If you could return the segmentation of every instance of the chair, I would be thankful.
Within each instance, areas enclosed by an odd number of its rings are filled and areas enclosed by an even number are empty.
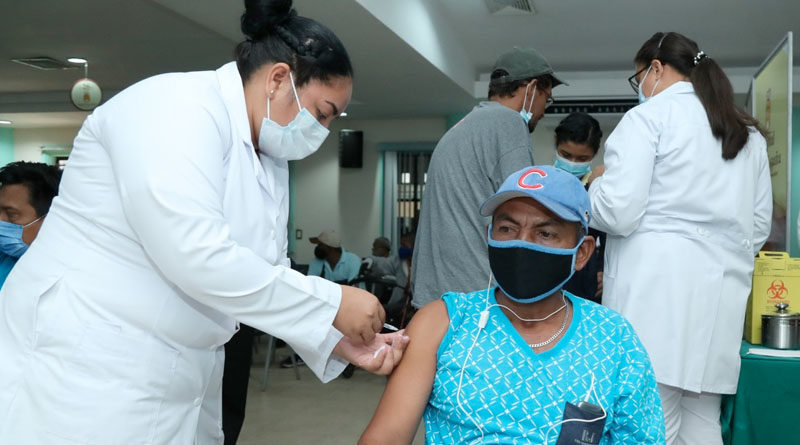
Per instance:
[[[268,377],[270,363],[271,363],[275,348],[276,338],[271,335],[265,333],[267,340],[267,348],[264,366],[264,370],[261,381],[261,391],[265,391]],[[287,345],[290,350],[290,357],[294,369],[296,380],[300,380],[300,375],[294,351]],[[305,275],[307,273],[309,265],[307,264],[298,264],[291,260],[291,268]]]
[[[261,383],[261,392],[265,391],[267,383],[270,363],[274,354],[276,338],[269,334],[263,334],[267,336],[267,347],[263,373]],[[290,354],[291,361],[294,369],[296,380],[300,380],[300,375],[294,351],[292,350]],[[287,347],[291,348],[287,343]]]
[[[391,301],[396,289],[402,289],[405,294],[405,289],[398,284],[393,277],[389,276],[381,277],[370,275],[368,269],[366,273],[362,273],[355,279],[347,283],[349,285],[359,287],[371,293],[376,296],[386,312],[386,322],[400,328],[399,324],[402,324],[405,303],[408,299],[404,298],[399,301]]]

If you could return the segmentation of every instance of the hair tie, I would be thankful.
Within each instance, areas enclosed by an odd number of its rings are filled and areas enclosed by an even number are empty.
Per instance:
[[[701,49],[695,56],[693,60],[694,64],[694,66],[697,66],[701,60],[702,60],[708,57]]]

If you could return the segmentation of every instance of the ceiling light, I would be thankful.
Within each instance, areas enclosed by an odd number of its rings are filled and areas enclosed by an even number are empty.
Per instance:
[[[348,113],[346,112],[342,112],[340,115],[340,117],[347,117],[348,115]]]
[[[33,68],[41,70],[75,69],[79,67],[65,62],[64,61],[42,56],[43,57],[32,57],[11,59],[11,61],[20,64]]]
[[[87,62],[87,60],[82,58],[73,57],[67,59],[68,62],[76,64],[86,64]]]
[[[12,121],[8,120],[0,120],[0,125],[8,125],[12,124]]]

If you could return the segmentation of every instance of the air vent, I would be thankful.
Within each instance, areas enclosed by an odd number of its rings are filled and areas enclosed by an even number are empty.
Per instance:
[[[22,58],[12,59],[10,61],[23,65],[40,70],[50,70],[71,69],[82,68],[82,66],[73,64],[47,57],[32,57],[28,58]]]
[[[531,0],[484,0],[491,15],[498,16],[521,15],[533,15],[536,13]]]
[[[639,104],[637,99],[601,99],[597,100],[556,100],[554,104],[547,109],[547,115],[556,115],[569,114],[573,112],[582,112],[592,114],[623,114],[635,106]]]

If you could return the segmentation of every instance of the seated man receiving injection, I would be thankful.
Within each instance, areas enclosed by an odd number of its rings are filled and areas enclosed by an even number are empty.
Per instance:
[[[412,338],[403,360],[391,376],[376,411],[359,444],[411,444],[421,418],[425,419],[426,443],[646,444],[664,443],[664,422],[657,386],[648,356],[630,324],[616,312],[561,290],[565,282],[584,265],[595,247],[593,238],[587,235],[590,213],[588,194],[575,176],[551,166],[526,167],[507,178],[498,191],[479,208],[482,215],[492,217],[488,230],[489,288],[466,294],[449,293],[422,308],[411,321],[406,333]]]

